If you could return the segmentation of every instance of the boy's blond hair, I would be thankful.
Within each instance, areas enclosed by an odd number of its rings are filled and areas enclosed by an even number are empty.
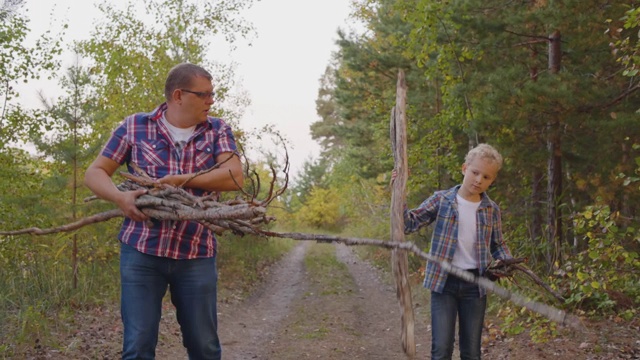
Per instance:
[[[503,162],[503,158],[500,154],[495,148],[487,144],[483,143],[479,144],[468,152],[465,158],[465,164],[468,164],[478,157],[488,160],[497,164],[499,169],[501,169]]]

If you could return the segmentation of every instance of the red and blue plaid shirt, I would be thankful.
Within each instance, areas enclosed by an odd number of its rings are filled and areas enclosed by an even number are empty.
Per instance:
[[[457,208],[456,197],[460,185],[450,189],[436,192],[415,209],[404,211],[405,233],[413,232],[425,225],[429,225],[435,221],[431,242],[430,254],[439,260],[451,263],[457,246],[459,216]],[[510,252],[503,240],[500,209],[484,192],[481,196],[481,202],[476,214],[477,233],[476,254],[480,275],[484,274],[492,259],[504,259],[511,258]],[[440,266],[433,262],[428,261],[426,266],[424,287],[439,293],[443,291],[448,275]],[[480,288],[480,296],[485,294],[484,288]]]
[[[225,152],[238,152],[231,128],[221,119],[209,117],[206,122],[198,124],[188,142],[181,148],[176,147],[167,128],[160,120],[167,108],[166,102],[150,113],[140,113],[128,116],[111,135],[101,154],[121,164],[127,163],[129,173],[135,173],[129,164],[134,163],[154,178],[161,178],[169,174],[182,174],[193,173],[211,168],[216,164],[215,157]],[[176,259],[187,259],[213,257],[216,253],[216,241],[214,233],[204,225],[194,221],[163,221],[152,219],[147,222],[137,222],[125,217],[119,236],[120,241],[133,247],[145,254]],[[206,193],[202,190],[186,188],[194,195],[201,196]]]

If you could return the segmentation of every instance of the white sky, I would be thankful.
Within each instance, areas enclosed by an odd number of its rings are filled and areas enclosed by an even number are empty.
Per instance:
[[[239,76],[243,87],[251,99],[252,105],[246,110],[240,127],[247,131],[271,124],[291,142],[288,148],[292,175],[300,171],[305,160],[318,157],[319,145],[311,139],[309,126],[320,118],[316,113],[315,105],[320,79],[330,61],[331,53],[336,50],[337,29],[351,29],[348,19],[351,0],[260,0],[244,15],[255,27],[258,36],[252,40],[251,48],[244,39],[237,42],[237,50],[230,54],[223,54],[222,62],[236,62],[238,66],[236,72]],[[93,27],[93,23],[100,12],[93,6],[98,0],[26,0],[32,34],[39,34],[53,27],[59,27],[60,21],[66,19],[70,25],[67,31],[69,41],[87,38]],[[41,83],[30,84],[22,98],[35,98],[36,91],[43,88],[46,94],[52,93],[46,88],[53,85]],[[71,65],[72,59],[67,55],[65,62],[64,67]],[[133,113],[145,109],[131,109]]]

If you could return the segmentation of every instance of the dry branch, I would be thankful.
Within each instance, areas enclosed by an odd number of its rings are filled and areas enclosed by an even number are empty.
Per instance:
[[[158,183],[140,170],[137,175],[126,174],[128,180],[118,186],[121,191],[135,190],[144,187],[148,189],[147,193],[137,199],[136,204],[142,212],[155,219],[172,220],[187,220],[198,221],[218,234],[228,231],[241,235],[250,234],[266,237],[288,238],[296,240],[309,240],[321,242],[337,242],[349,245],[369,245],[383,247],[394,251],[399,250],[412,252],[426,260],[436,262],[446,271],[467,281],[473,282],[502,298],[524,307],[562,325],[581,328],[581,324],[578,318],[556,308],[527,299],[516,293],[512,293],[484,277],[478,277],[446,262],[442,262],[421,250],[414,244],[410,242],[387,241],[372,239],[343,237],[319,234],[285,233],[264,230],[263,226],[275,219],[266,215],[266,209],[272,200],[283,193],[288,180],[288,174],[285,169],[285,187],[275,191],[276,180],[271,180],[267,198],[260,201],[255,199],[259,191],[255,189],[251,192],[241,191],[248,199],[235,199],[223,202],[217,201],[217,196],[211,195],[201,197],[195,196],[181,188]],[[54,228],[42,229],[35,227],[11,231],[0,231],[0,235],[11,236],[27,234],[36,235],[44,235],[61,232],[73,231],[88,225],[124,216],[121,210],[115,209],[84,218],[75,222]],[[562,297],[554,292],[532,272],[519,263],[506,263],[507,266],[523,271],[562,302]],[[508,275],[509,268],[492,270],[501,271]],[[275,171],[272,166],[272,171],[275,178]],[[92,197],[85,201],[96,199]]]
[[[516,293],[511,292],[488,279],[484,277],[475,276],[474,274],[454,266],[445,261],[440,261],[436,258],[421,250],[413,242],[405,242],[385,241],[374,239],[343,237],[319,234],[289,233],[283,233],[268,231],[260,231],[261,235],[272,237],[288,238],[298,240],[307,240],[330,243],[335,242],[342,243],[346,245],[369,245],[382,247],[390,249],[400,249],[412,252],[426,260],[436,262],[446,271],[464,280],[478,284],[481,287],[496,294],[503,299],[508,300],[517,305],[524,307],[549,319],[562,325],[568,326],[578,330],[584,328],[579,318],[554,307],[528,299]]]
[[[45,235],[55,233],[71,231],[76,230],[87,225],[105,221],[118,217],[122,217],[123,215],[122,211],[118,209],[114,209],[106,212],[101,213],[81,219],[75,222],[58,227],[45,229],[41,229],[37,227],[34,227],[11,231],[1,231],[0,235],[12,236],[28,234],[35,235]]]
[[[543,281],[532,271],[522,264],[528,260],[525,258],[516,258],[512,259],[501,260],[497,263],[492,264],[487,271],[488,278],[500,278],[504,277],[511,278],[515,275],[516,271],[520,271],[530,278],[534,283],[543,288],[557,300],[561,303],[564,303],[565,298]]]
[[[400,242],[405,241],[404,224],[402,213],[406,198],[406,180],[408,176],[407,153],[406,107],[407,86],[404,71],[399,69],[396,90],[396,102],[391,114],[390,125],[390,137],[394,160],[394,167],[398,175],[392,185],[392,191],[390,211],[390,217],[391,239]],[[391,255],[392,270],[396,287],[396,296],[399,303],[402,328],[401,337],[403,350],[409,358],[415,357],[416,352],[415,333],[414,335],[415,322],[409,278],[408,253],[393,248]]]
[[[578,318],[554,307],[528,299],[516,293],[511,292],[486,278],[477,276],[454,266],[447,262],[442,262],[421,250],[413,242],[400,242],[363,238],[342,237],[322,234],[288,233],[270,231],[260,229],[260,225],[266,223],[263,219],[243,220],[233,219],[217,219],[208,223],[220,228],[223,231],[230,230],[235,233],[242,234],[250,234],[268,237],[287,238],[297,240],[305,240],[330,243],[335,242],[347,245],[365,245],[376,246],[394,250],[402,250],[412,252],[426,260],[437,262],[446,271],[460,278],[477,284],[485,289],[494,293],[501,298],[528,309],[562,325],[569,326],[573,328],[580,329],[584,327]],[[20,235],[24,234],[41,235],[76,230],[84,226],[103,221],[123,215],[119,209],[109,211],[85,218],[79,221],[55,228],[41,229],[35,227],[13,231],[2,231],[0,235]],[[147,208],[143,210],[150,215],[175,219],[170,217],[174,213],[170,210],[165,212],[152,208]],[[241,209],[238,213],[242,214],[251,213]],[[513,266],[520,266],[518,263]]]

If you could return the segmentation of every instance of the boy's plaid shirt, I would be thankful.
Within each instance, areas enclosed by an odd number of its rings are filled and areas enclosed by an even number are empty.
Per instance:
[[[456,197],[460,184],[450,189],[436,192],[415,209],[404,211],[405,233],[413,232],[424,226],[435,222],[431,243],[430,255],[442,261],[451,262],[456,248],[458,232],[458,215]],[[501,225],[501,216],[499,206],[484,193],[481,196],[481,201],[476,215],[477,231],[476,255],[480,274],[484,274],[492,259],[502,259],[511,258],[510,253],[503,239]],[[443,292],[448,273],[442,270],[440,266],[432,262],[428,261],[426,266],[424,287],[439,293]],[[480,288],[480,296],[485,294],[484,289]]]

